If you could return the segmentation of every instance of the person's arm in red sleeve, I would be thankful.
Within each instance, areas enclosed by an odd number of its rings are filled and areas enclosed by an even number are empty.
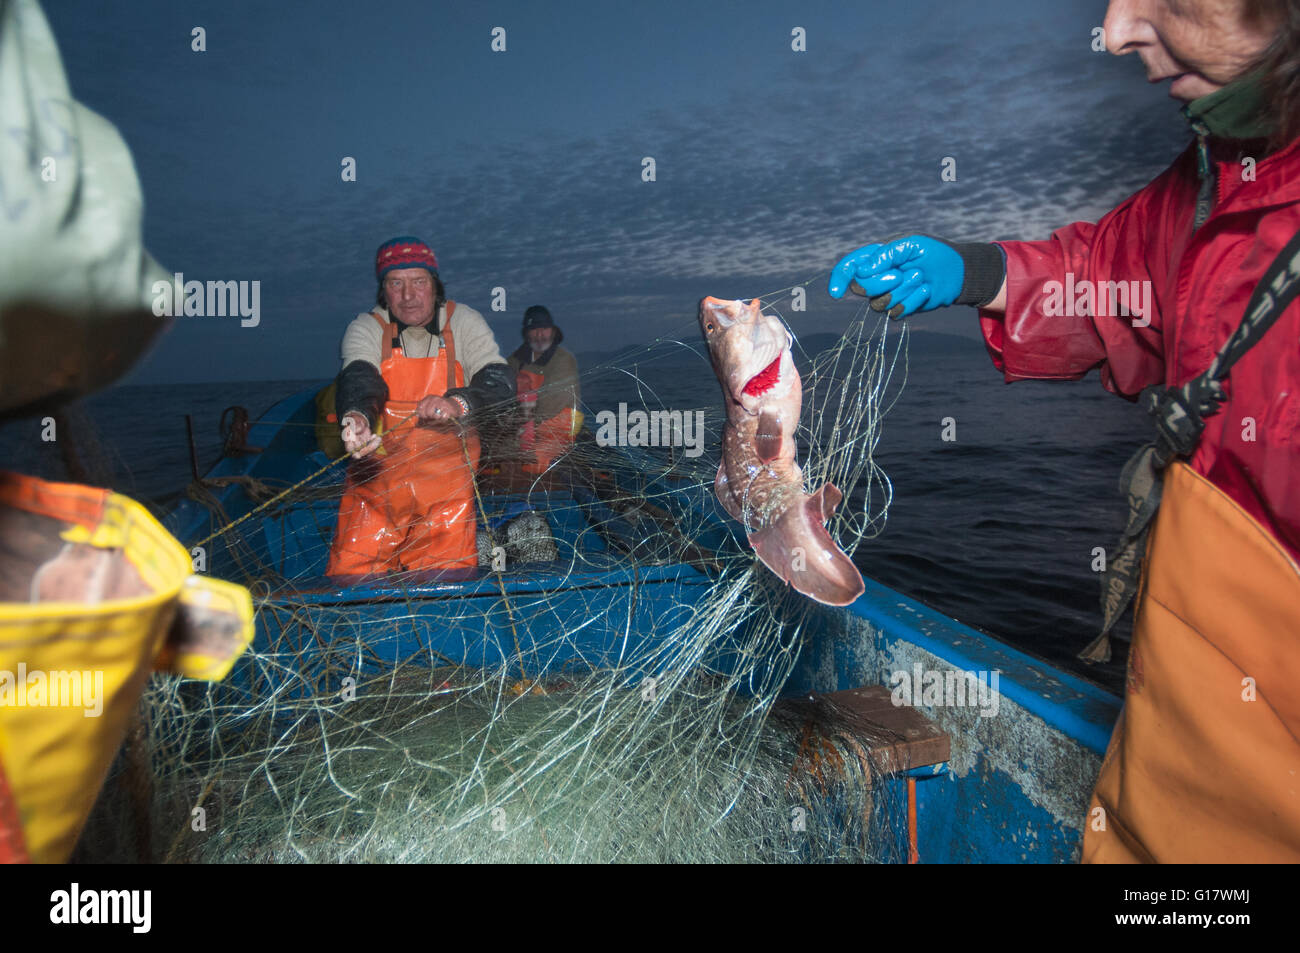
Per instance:
[[[1008,381],[1027,379],[1077,379],[1098,367],[1105,388],[1133,399],[1148,385],[1164,382],[1162,322],[1157,291],[1164,286],[1163,275],[1153,275],[1150,224],[1160,184],[1159,180],[1095,223],[1077,223],[1057,230],[1047,242],[997,242],[1006,254],[1006,283],[998,299],[979,311],[980,328],[994,363]],[[1127,305],[1130,313],[1110,304],[1113,287],[1118,305]],[[1112,283],[1127,282],[1123,292]]]

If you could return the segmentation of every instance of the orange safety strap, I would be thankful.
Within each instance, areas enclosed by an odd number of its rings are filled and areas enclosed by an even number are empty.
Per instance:
[[[454,335],[450,326],[450,319],[451,313],[454,308],[454,303],[449,303],[448,316],[448,324],[443,333],[443,343],[447,351],[448,379],[454,385],[455,378],[456,358]]]
[[[92,529],[102,521],[109,491],[76,484],[43,481],[10,472],[0,472],[0,504],[43,516],[51,517]]]

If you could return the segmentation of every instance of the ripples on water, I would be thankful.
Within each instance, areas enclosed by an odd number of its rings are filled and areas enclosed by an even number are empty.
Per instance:
[[[1117,689],[1122,681],[1126,645],[1117,645],[1116,660],[1104,667],[1086,666],[1073,657],[1095,635],[1099,622],[1099,578],[1091,569],[1094,547],[1113,548],[1126,512],[1118,490],[1118,473],[1133,450],[1148,438],[1148,420],[1139,408],[1102,390],[1095,374],[1083,382],[1002,382],[979,342],[934,342],[913,334],[908,383],[884,424],[877,460],[893,482],[894,499],[885,533],[861,547],[855,557],[863,572],[965,623],[997,635],[1018,648]],[[955,419],[956,441],[941,440],[942,419]]]
[[[1023,382],[1005,386],[978,340],[915,332],[911,337],[907,383],[885,421],[876,459],[894,485],[893,505],[883,534],[862,544],[854,558],[865,574],[969,625],[995,635],[1019,649],[1118,690],[1122,683],[1126,644],[1118,643],[1115,661],[1100,667],[1082,665],[1073,655],[1094,636],[1099,622],[1099,579],[1090,567],[1093,547],[1111,549],[1121,529],[1124,507],[1117,490],[1118,473],[1133,450],[1149,438],[1149,423],[1138,407],[1103,391],[1094,373],[1084,382]],[[183,414],[193,414],[201,473],[218,459],[221,443],[216,425],[225,406],[242,403],[254,417],[304,385],[295,381],[116,388],[92,399],[72,416],[92,479],[143,500],[165,503],[185,487],[190,467]],[[705,360],[686,354],[661,366],[638,364],[638,373],[663,406],[680,409],[720,408],[718,387]],[[8,425],[0,435],[11,452],[7,467],[55,479],[66,478],[54,446],[40,441],[40,423],[33,420]],[[619,399],[640,405],[634,379],[621,374],[600,374],[584,385],[584,400],[592,409],[615,408]],[[946,416],[956,421],[956,441],[944,442],[940,436]],[[852,505],[864,505],[860,491],[849,498]]]

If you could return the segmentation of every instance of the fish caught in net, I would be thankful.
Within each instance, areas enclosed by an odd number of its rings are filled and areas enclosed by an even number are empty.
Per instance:
[[[605,425],[586,431],[541,474],[521,474],[486,427],[476,485],[479,567],[454,574],[400,573],[342,582],[325,574],[346,469],[314,451],[311,393],[282,402],[249,436],[263,451],[197,486],[172,523],[184,543],[202,546],[207,572],[250,586],[258,611],[258,638],[224,683],[213,685],[156,675],[146,691],[133,729],[79,844],[77,859],[185,862],[607,861],[905,861],[905,810],[873,751],[882,740],[824,700],[782,697],[805,635],[824,611],[757,560],[744,528],[714,497],[726,426],[706,348],[691,324],[632,353],[582,369],[588,422],[623,404],[658,418],[660,440]],[[805,488],[833,484],[847,495],[824,529],[846,557],[883,528],[892,488],[873,458],[884,413],[905,378],[906,335],[865,309],[834,346],[810,356],[792,342],[803,390],[802,411],[789,421]],[[681,379],[709,384],[687,411],[704,424],[696,453],[681,444]]]

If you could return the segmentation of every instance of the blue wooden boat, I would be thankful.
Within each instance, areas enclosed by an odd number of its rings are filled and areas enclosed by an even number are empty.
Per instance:
[[[654,659],[653,644],[680,624],[726,566],[746,552],[735,525],[718,507],[707,487],[638,458],[636,450],[606,448],[595,476],[558,485],[484,490],[482,519],[498,519],[529,506],[546,515],[559,553],[558,561],[434,576],[396,577],[344,585],[323,575],[336,515],[341,466],[333,467],[283,504],[270,505],[213,542],[201,555],[209,573],[226,578],[264,577],[256,645],[297,646],[305,662],[295,670],[236,670],[232,687],[253,702],[267,690],[315,691],[340,672],[372,670],[416,658],[482,667],[518,666],[519,677],[544,678],[580,668],[606,668],[627,657]],[[908,793],[915,818],[912,845],[922,862],[1070,862],[1078,859],[1089,796],[1122,699],[867,579],[865,594],[847,608],[812,607],[785,694],[790,700],[832,698],[871,719],[873,710],[889,718],[891,696],[906,682],[917,683],[917,724],[899,729],[888,783]],[[329,462],[315,447],[313,387],[274,405],[252,428],[247,442],[262,452],[224,457],[205,477],[212,499],[184,502],[170,514],[166,527],[189,546],[254,510],[268,492],[297,484]],[[973,686],[972,676],[985,686],[980,696],[931,704],[921,686]],[[724,637],[707,663],[726,667],[729,645]],[[330,632],[329,648],[314,652],[307,641]]]

